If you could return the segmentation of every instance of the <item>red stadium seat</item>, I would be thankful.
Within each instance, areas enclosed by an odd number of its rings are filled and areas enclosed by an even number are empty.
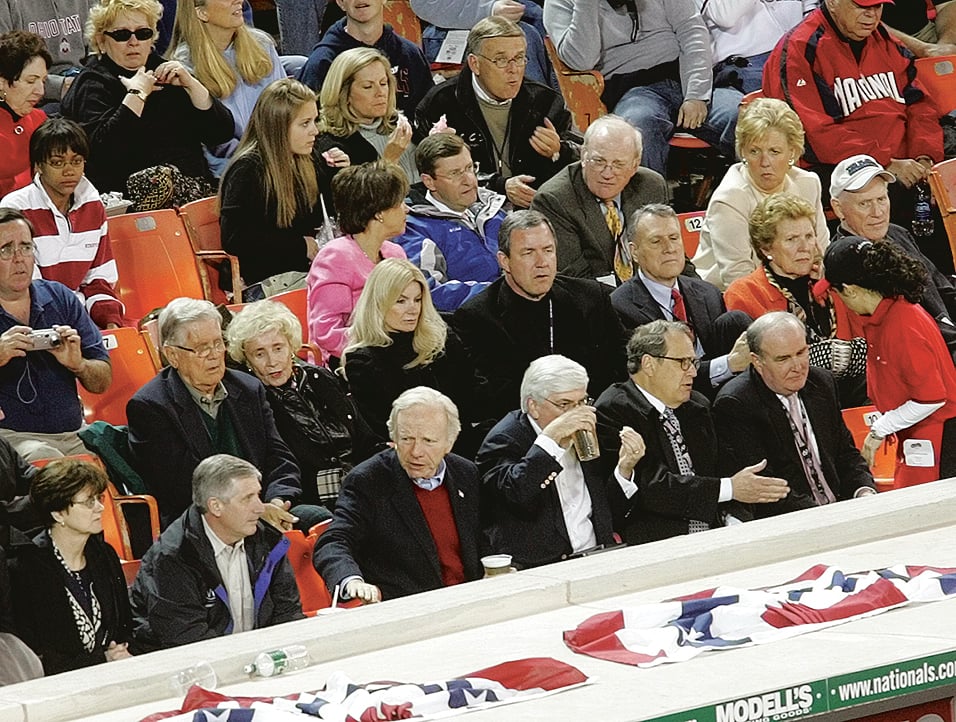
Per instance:
[[[390,0],[384,4],[383,12],[384,22],[392,25],[394,31],[399,35],[422,48],[422,33],[421,22],[412,8],[409,0]]]
[[[885,440],[876,453],[874,465],[871,469],[879,492],[893,489],[895,473],[896,454]],[[876,408],[871,405],[844,409],[842,413],[844,422],[850,431],[857,449],[861,449],[871,423],[870,415],[876,413]]]
[[[685,254],[688,258],[693,258],[698,248],[703,219],[706,214],[704,210],[677,214],[680,222],[681,233]]]
[[[604,79],[600,72],[595,70],[581,71],[573,70],[561,60],[550,37],[545,37],[545,46],[558,80],[559,87],[576,126],[582,133],[597,118],[607,113],[607,109],[601,98],[604,88]]]
[[[205,271],[204,278],[208,287],[203,289],[207,298],[217,304],[241,299],[242,283],[238,258],[223,251],[221,241],[218,205],[218,198],[214,196],[185,204],[179,210],[179,214],[182,218],[197,261]],[[229,261],[231,271],[232,299],[227,298],[225,292],[219,287],[220,265],[225,258]]]
[[[84,409],[84,416],[87,423],[100,420],[116,425],[126,425],[126,403],[136,391],[155,376],[160,368],[155,349],[147,333],[131,328],[121,328],[103,332],[104,343],[109,352],[112,372],[112,381],[105,393],[93,394],[78,384],[78,390]]]
[[[936,164],[930,172],[928,181],[943,219],[945,229],[949,240],[952,255],[956,260],[956,158]]]
[[[956,55],[920,58],[915,61],[917,72],[917,79],[936,104],[940,113],[946,114],[956,108]]]

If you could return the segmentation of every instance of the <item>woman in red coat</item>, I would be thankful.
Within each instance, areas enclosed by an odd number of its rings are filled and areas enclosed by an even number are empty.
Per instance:
[[[832,242],[824,256],[825,278],[851,311],[861,317],[868,348],[867,373],[869,395],[882,416],[873,423],[861,451],[869,463],[885,437],[895,433],[897,440],[897,459],[895,487],[900,488],[956,475],[956,369],[935,321],[918,303],[927,275],[922,265],[892,245],[851,236]]]
[[[46,114],[35,106],[43,97],[45,79],[52,59],[43,41],[35,34],[17,30],[0,35],[0,197],[29,184],[32,178],[29,156],[29,142],[33,133],[46,119]]]

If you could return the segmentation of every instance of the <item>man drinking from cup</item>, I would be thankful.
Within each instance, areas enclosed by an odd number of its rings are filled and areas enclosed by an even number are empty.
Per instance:
[[[532,362],[523,377],[520,389],[521,410],[508,413],[487,435],[475,459],[482,479],[482,501],[492,549],[512,555],[516,568],[529,568],[582,555],[613,545],[612,524],[595,432],[596,415],[587,398],[588,375],[583,365],[557,354],[544,356]],[[628,481],[643,452],[643,440],[632,429],[623,429],[615,476]]]

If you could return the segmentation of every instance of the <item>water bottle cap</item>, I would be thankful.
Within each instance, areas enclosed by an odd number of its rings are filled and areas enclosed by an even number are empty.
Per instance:
[[[243,667],[244,674],[251,675],[256,672],[256,668],[255,664],[248,664]]]

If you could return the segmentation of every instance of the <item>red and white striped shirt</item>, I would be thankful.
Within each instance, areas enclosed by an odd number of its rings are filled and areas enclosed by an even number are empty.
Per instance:
[[[36,248],[34,278],[58,281],[73,290],[99,327],[104,328],[111,323],[123,325],[124,306],[118,299],[113,287],[117,279],[117,270],[110,244],[105,210],[97,190],[84,175],[74,191],[72,205],[65,216],[50,199],[37,174],[31,184],[9,194],[0,201],[0,205],[20,209],[33,225]]]

